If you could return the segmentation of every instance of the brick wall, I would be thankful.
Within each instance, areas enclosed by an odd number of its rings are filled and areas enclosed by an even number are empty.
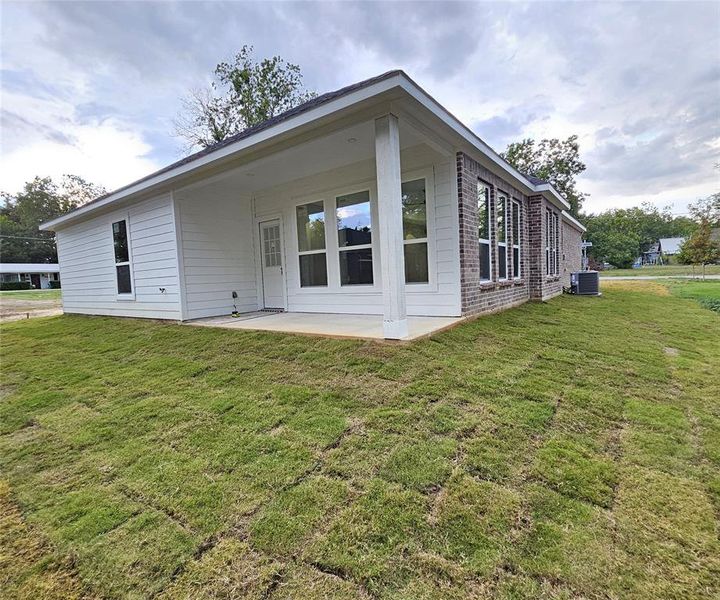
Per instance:
[[[545,300],[561,293],[563,285],[568,285],[564,272],[581,259],[579,255],[575,256],[573,249],[579,231],[563,222],[560,211],[549,203],[540,195],[526,196],[502,179],[490,172],[464,153],[458,151],[457,156],[462,314],[470,315],[499,310],[531,300]],[[520,202],[521,210],[520,241],[521,267],[520,278],[513,280],[513,251],[508,243],[508,280],[500,281],[498,275],[498,260],[495,222],[496,214],[496,203],[498,192],[503,192],[510,198]],[[492,269],[492,281],[481,281],[478,232],[477,191],[478,179],[490,187],[490,213],[493,219],[490,242]],[[547,275],[545,247],[546,243],[545,216],[548,207],[558,216],[558,250],[559,274]],[[513,219],[508,218],[508,240]],[[579,253],[579,240],[576,245]]]
[[[460,151],[457,156],[460,247],[462,312],[466,315],[495,311],[525,302],[529,299],[529,292],[528,201],[526,196]],[[478,178],[490,187],[490,213],[493,221],[496,217],[496,202],[498,191],[504,192],[510,199],[518,201],[521,207],[520,230],[520,244],[521,267],[519,279],[513,279],[513,254],[511,246],[508,242],[507,252],[508,280],[498,282],[498,266],[496,229],[493,222],[490,241],[492,281],[480,282],[480,266],[478,233],[477,190]],[[509,239],[513,219],[508,218],[507,226]]]
[[[562,242],[561,271],[563,285],[569,286],[571,272],[580,271],[582,267],[582,250],[581,246],[582,240],[582,232],[573,224],[567,221],[563,220],[562,232],[563,234]]]

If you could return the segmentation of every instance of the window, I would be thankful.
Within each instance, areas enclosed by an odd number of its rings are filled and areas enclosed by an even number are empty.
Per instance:
[[[428,258],[426,186],[425,178],[402,183],[402,201],[405,279],[406,283],[429,283]]]
[[[558,215],[554,213],[549,209],[546,209],[545,218],[545,225],[546,243],[545,250],[546,258],[546,275],[555,275],[559,273],[558,250],[559,241],[558,224]]]
[[[127,220],[123,220],[112,223],[115,264],[117,287],[118,294],[132,294],[131,269],[127,227]]]
[[[477,188],[478,210],[478,229],[480,260],[480,277],[481,281],[489,281],[491,277],[490,227],[490,192],[489,187],[482,182],[478,181]]]
[[[341,285],[373,284],[372,243],[372,227],[369,190],[336,197],[336,217],[338,232],[338,237],[340,272]]]
[[[327,272],[324,203],[319,201],[297,206],[296,212],[300,276],[300,287],[327,286]]]
[[[501,193],[498,196],[496,212],[497,218],[497,234],[498,270],[498,279],[503,280],[508,278],[507,265],[507,241],[506,237],[507,233],[506,229],[507,221],[507,196]]]
[[[556,275],[559,274],[559,259],[560,239],[559,216],[557,213],[553,213],[554,233],[554,272]]]
[[[521,255],[520,251],[521,235],[521,205],[518,201],[514,200],[512,202],[512,241],[513,263],[513,277],[517,279],[521,277]]]

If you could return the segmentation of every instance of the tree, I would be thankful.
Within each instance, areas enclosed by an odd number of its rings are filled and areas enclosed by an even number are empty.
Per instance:
[[[314,97],[316,93],[305,91],[302,82],[302,74],[298,65],[288,63],[278,56],[256,62],[253,56],[253,46],[244,45],[231,62],[222,62],[217,65],[214,74],[215,79],[207,89],[194,90],[182,101],[183,111],[174,122],[176,135],[185,139],[188,150],[198,147],[205,148],[296,106]]]
[[[702,265],[702,276],[705,280],[705,265],[720,262],[720,240],[713,238],[713,228],[720,226],[720,193],[716,193],[707,198],[700,200],[696,203],[690,205],[690,211],[697,223],[697,227],[681,247],[678,259],[682,264]]]
[[[661,210],[647,202],[640,206],[627,209],[614,209],[596,215],[592,214],[583,216],[583,220],[587,228],[586,238],[594,244],[588,253],[597,262],[607,262],[620,268],[629,268],[642,252],[646,250],[660,238],[673,237],[686,237],[695,227],[694,221],[686,217],[674,217],[668,208]]]
[[[527,139],[509,144],[505,152],[500,154],[505,160],[522,173],[537,177],[552,184],[571,205],[571,212],[575,217],[579,216],[582,203],[586,195],[577,189],[575,178],[586,169],[586,165],[579,158],[579,147],[577,135],[573,135],[564,140],[556,139],[543,139],[536,145],[535,140]]]
[[[76,175],[64,175],[60,184],[56,184],[50,177],[43,178],[37,177],[24,185],[23,189],[19,194],[0,193],[3,205],[0,209],[0,261],[5,262],[29,263],[27,262],[48,263],[58,262],[53,232],[39,231],[40,223],[53,219],[105,193],[104,188],[88,182]]]

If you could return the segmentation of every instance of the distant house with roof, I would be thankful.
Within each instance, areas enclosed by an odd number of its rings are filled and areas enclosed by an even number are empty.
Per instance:
[[[660,265],[668,261],[679,253],[681,248],[685,241],[685,237],[674,237],[672,238],[661,238],[656,242],[650,245],[647,250],[643,252],[640,261],[640,266],[655,265]]]
[[[27,283],[31,288],[38,289],[47,289],[54,286],[50,285],[52,281],[59,281],[60,268],[58,263],[0,263],[0,283],[6,284],[17,283]]]

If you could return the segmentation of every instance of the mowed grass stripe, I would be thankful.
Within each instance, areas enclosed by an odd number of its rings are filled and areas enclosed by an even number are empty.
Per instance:
[[[714,597],[719,593],[720,415],[717,363],[720,325],[717,315],[694,301],[667,293],[672,284],[613,282],[599,299],[564,297],[481,318],[426,340],[406,345],[190,328],[159,322],[68,316],[2,326],[3,395],[0,404],[0,474],[10,521],[5,521],[0,556],[21,552],[27,561],[0,560],[0,587],[12,598],[55,598],[64,584],[70,597],[258,598],[677,597]]]

